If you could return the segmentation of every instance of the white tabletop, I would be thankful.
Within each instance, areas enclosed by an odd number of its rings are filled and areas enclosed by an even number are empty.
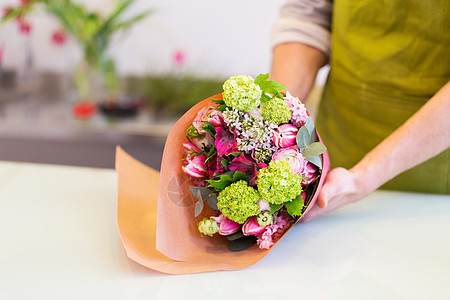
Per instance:
[[[187,275],[168,275],[149,270],[128,259],[121,243],[116,223],[116,175],[114,170],[4,162],[0,162],[0,299],[207,299],[299,299],[450,299],[450,196],[405,193],[378,191],[359,202],[308,223],[296,225],[278,245],[264,258],[253,266],[241,271],[226,271]]]

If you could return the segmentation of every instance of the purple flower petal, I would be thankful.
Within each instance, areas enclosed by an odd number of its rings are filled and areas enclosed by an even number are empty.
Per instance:
[[[252,159],[246,156],[242,153],[242,154],[234,159],[228,166],[229,169],[233,171],[239,171],[244,173],[248,176],[250,181],[249,184],[251,186],[255,186],[256,184],[257,173],[259,168],[258,169],[258,164]]]
[[[236,145],[235,138],[234,134],[229,131],[223,127],[216,127],[216,133],[217,131],[216,137],[215,144],[217,151],[217,155],[219,156],[223,156],[228,155],[233,152],[237,152],[238,150]]]

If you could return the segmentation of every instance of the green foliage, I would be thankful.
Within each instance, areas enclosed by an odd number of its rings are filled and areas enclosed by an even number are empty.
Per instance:
[[[207,180],[208,184],[209,183],[208,187],[213,187],[216,191],[220,191],[224,189],[233,183],[242,180],[249,182],[249,179],[245,173],[238,171],[229,171],[225,173],[224,173],[216,180]]]
[[[164,75],[150,75],[142,78],[134,77],[129,77],[124,80],[124,88],[127,93],[135,96],[142,97],[148,107],[155,111],[155,115],[159,117],[171,117],[178,118],[199,101],[221,92],[222,89],[223,79],[209,78],[201,78],[191,75],[176,76],[172,74]]]
[[[262,74],[258,75],[255,79],[255,83],[260,86],[261,90],[265,93],[276,95],[280,92],[287,89],[285,85],[282,84],[272,80],[268,80],[269,76],[269,73],[265,74]],[[266,98],[265,101],[267,100]]]
[[[102,17],[100,14],[89,11],[83,6],[72,0],[35,0],[15,8],[1,21],[8,21],[19,16],[23,16],[32,12],[36,6],[43,6],[46,11],[58,19],[65,30],[73,36],[79,43],[83,50],[84,56],[84,63],[88,65],[92,68],[94,73],[101,75],[109,91],[113,93],[118,90],[118,82],[114,62],[106,53],[115,34],[128,29],[137,22],[145,18],[153,12],[149,10],[127,19],[123,17],[125,13],[135,0],[120,0],[116,1],[116,5],[108,17]],[[84,68],[80,65],[76,71],[76,80],[77,86],[82,94],[86,94],[89,84]]]
[[[293,217],[302,216],[302,211],[304,206],[304,202],[301,196],[302,195],[300,195],[296,197],[296,198],[289,202],[285,202],[284,204],[288,213]]]

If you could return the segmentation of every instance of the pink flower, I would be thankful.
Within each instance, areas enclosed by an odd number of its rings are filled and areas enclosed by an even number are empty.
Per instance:
[[[256,184],[257,175],[258,169],[258,164],[252,159],[246,156],[242,153],[241,154],[241,155],[235,158],[234,159],[228,166],[229,169],[233,171],[239,171],[245,173],[248,177],[250,181],[249,180],[249,185],[251,186],[255,186]]]
[[[209,177],[211,180],[217,174],[221,174],[225,172],[225,169],[221,162],[222,162],[223,158],[215,155],[209,159],[207,166]]]
[[[302,155],[299,150],[297,146],[291,146],[293,147],[283,148],[279,150],[272,156],[272,160],[276,161],[279,160],[283,160],[288,162],[291,170],[294,173],[299,175],[304,173],[305,171],[307,162]]]
[[[237,143],[236,143],[234,134],[228,130],[223,127],[216,127],[216,133],[217,131],[216,137],[215,144],[217,151],[217,155],[219,156],[223,156],[228,155],[233,152],[238,152]]]
[[[65,31],[63,30],[57,30],[52,33],[51,40],[55,45],[63,45],[65,42],[67,38],[67,35]]]
[[[302,175],[304,179],[301,184],[303,185],[301,186],[306,186],[310,184],[314,181],[316,177],[317,167],[313,164],[309,162],[307,162],[306,167]]]
[[[183,144],[183,148],[184,152],[188,155],[190,155],[196,152],[200,152],[200,150],[196,145],[191,142],[184,142]]]
[[[222,112],[215,109],[213,109],[208,120],[209,124],[210,123],[215,127],[224,126],[225,124],[222,114]]]
[[[191,177],[199,179],[200,178],[204,178],[208,176],[208,174],[205,163],[206,157],[205,155],[201,155],[197,156],[190,156],[186,158],[185,162],[186,166],[182,166],[182,170]]]
[[[271,211],[270,204],[264,200],[262,199],[260,200],[259,200],[258,204],[259,208],[259,212],[266,211]]]
[[[233,221],[226,217],[221,213],[218,217],[212,217],[216,222],[219,226],[219,234],[225,236],[227,236],[232,234],[238,231],[241,227],[242,226],[238,223]]]
[[[212,135],[210,133],[206,132],[203,135],[196,138],[193,138],[191,139],[195,146],[196,146],[200,149],[203,149],[210,146],[214,143],[214,139]]]
[[[173,62],[176,64],[180,65],[184,63],[186,58],[186,52],[182,49],[177,49],[173,54]]]
[[[260,234],[264,232],[267,226],[260,226],[256,219],[256,216],[252,216],[246,221],[242,227],[243,234],[247,236],[250,235],[256,235]]]
[[[304,104],[296,97],[293,97],[288,91],[285,98],[284,96],[284,100],[292,112],[292,115],[291,120],[293,124],[299,128],[303,126],[305,124],[308,117],[308,113],[306,108]]]
[[[209,120],[213,111],[220,105],[216,103],[213,103],[208,106],[203,107],[197,114],[196,118],[194,120],[192,125],[197,129],[200,134],[203,134],[207,132],[199,127],[205,124],[205,122]]]
[[[18,19],[19,31],[24,34],[29,34],[31,30],[31,24],[23,19],[23,17],[19,17]]]
[[[290,147],[296,145],[296,136],[298,131],[297,127],[291,124],[283,124],[278,127],[278,128],[274,133],[273,137],[273,141],[276,146],[278,147],[285,148]]]

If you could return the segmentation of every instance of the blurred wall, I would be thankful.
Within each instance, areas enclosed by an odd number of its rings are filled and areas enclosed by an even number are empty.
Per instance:
[[[190,1],[174,0],[138,0],[128,13],[132,15],[149,8],[155,8],[155,13],[124,34],[117,36],[110,53],[115,57],[119,74],[126,75],[158,74],[175,70],[173,59],[174,53],[179,50],[185,53],[185,60],[182,67],[177,66],[177,72],[186,72],[209,76],[226,77],[236,74],[256,75],[270,70],[270,31],[284,0],[230,0],[226,1],[212,0],[194,0]],[[58,26],[58,22],[44,12],[35,12],[31,18],[32,28],[29,38],[20,34],[14,21],[8,24],[0,31],[0,44],[4,48],[3,67],[20,69],[24,62],[26,44],[32,49],[35,67],[39,70],[48,71],[68,72],[81,57],[80,51],[75,41],[70,38],[63,46],[57,46],[51,43],[51,34]],[[105,13],[112,7],[113,0],[78,0],[91,9]],[[10,5],[16,5],[20,0],[0,0],[0,8]]]

